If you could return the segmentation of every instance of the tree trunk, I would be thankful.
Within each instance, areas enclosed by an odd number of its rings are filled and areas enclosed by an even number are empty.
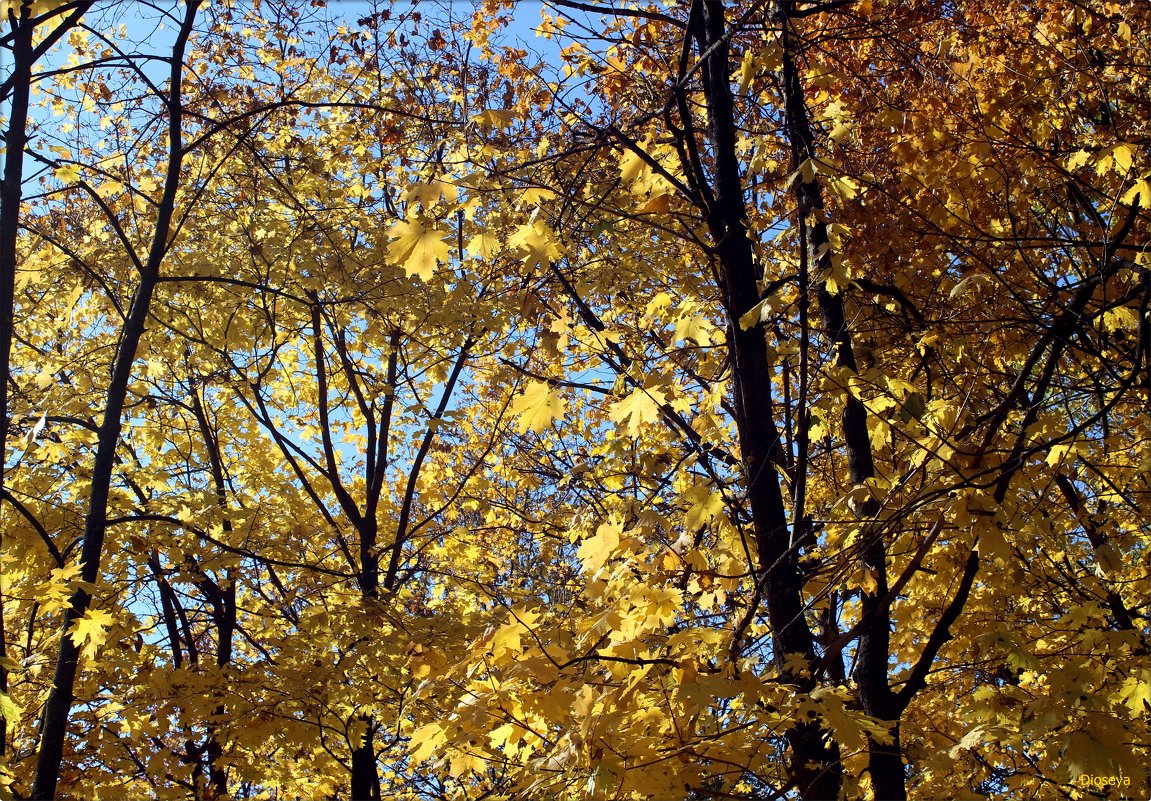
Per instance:
[[[152,241],[121,335],[106,396],[103,418],[99,430],[81,549],[81,587],[75,591],[66,610],[52,686],[43,711],[40,746],[30,799],[45,801],[54,798],[64,754],[64,745],[77,678],[79,647],[67,632],[90,606],[92,597],[86,587],[97,584],[107,524],[107,511],[116,450],[119,444],[125,400],[138,347],[144,332],[152,297],[160,275],[160,264],[167,250],[184,152],[182,143],[181,86],[184,51],[200,0],[189,0],[177,39],[173,47],[168,101],[169,129],[169,149],[167,171]]]
[[[222,669],[232,662],[233,637],[236,626],[236,596],[234,571],[229,569],[226,574],[226,585],[222,587],[208,576],[204,577],[204,590],[212,606],[212,617],[217,635],[216,665]],[[211,428],[207,414],[194,381],[189,384],[192,409],[198,425],[208,458],[217,505],[222,516],[222,527],[227,537],[233,530],[227,507],[227,487],[218,438]],[[209,724],[204,751],[207,759],[209,798],[224,798],[227,794],[227,770],[219,763],[224,751],[215,722]],[[214,710],[214,717],[221,718],[226,714],[226,707],[222,700]]]
[[[4,467],[7,460],[7,440],[10,421],[8,399],[8,383],[13,335],[16,256],[22,186],[23,157],[27,139],[26,129],[30,97],[31,71],[34,58],[32,39],[31,4],[26,0],[20,8],[19,21],[13,17],[13,70],[11,78],[12,93],[11,106],[5,140],[6,152],[3,178],[0,187],[0,493],[4,488]],[[2,599],[0,597],[0,657],[7,657]],[[7,721],[0,715],[0,758],[6,754],[6,737]],[[0,664],[0,693],[8,690],[8,670]]]
[[[364,716],[362,720],[366,726],[360,746],[353,749],[352,756],[351,787],[351,801],[380,801],[380,786],[377,771],[377,766],[373,740],[374,736],[374,722],[370,717]]]
[[[784,450],[773,416],[772,369],[763,332],[758,326],[745,330],[737,320],[760,301],[752,244],[746,226],[746,209],[737,148],[737,134],[723,3],[697,0],[692,16],[694,32],[703,63],[701,73],[708,116],[708,134],[713,151],[715,201],[706,216],[720,262],[725,307],[728,317],[735,389],[736,422],[757,546],[757,580],[762,583],[774,645],[774,658],[782,674],[804,694],[815,688],[811,672],[794,671],[787,657],[798,654],[809,666],[815,663],[814,637],[806,620],[802,596],[802,581],[775,463]],[[838,747],[818,724],[800,724],[787,733],[791,752],[790,777],[804,799],[838,799],[841,779]]]
[[[877,798],[887,801],[903,801],[906,797],[904,768],[899,748],[896,702],[889,683],[890,613],[884,602],[888,589],[885,542],[877,533],[866,534],[861,561],[876,584],[870,591],[861,591],[861,628],[854,677],[858,685],[860,701],[867,715],[893,723],[893,742],[888,745],[869,737],[869,773]],[[835,346],[835,363],[853,372],[858,371],[842,295],[847,288],[839,285],[833,293],[826,280],[832,273],[832,258],[820,181],[814,176],[809,180],[800,177],[795,181],[796,215],[810,234],[810,241],[800,245],[806,247],[819,282],[817,296],[826,340]],[[801,164],[818,156],[797,64],[798,52],[791,27],[794,2],[781,2],[775,7],[782,45],[782,85],[786,131],[792,154],[791,169],[802,177]],[[848,393],[841,422],[849,463],[849,479],[854,486],[876,476],[867,426],[867,412],[861,401]],[[865,520],[878,512],[878,504],[870,498],[861,504],[860,513]]]

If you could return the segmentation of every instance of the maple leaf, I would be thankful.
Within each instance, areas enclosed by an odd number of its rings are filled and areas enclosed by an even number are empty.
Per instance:
[[[673,342],[691,341],[700,346],[708,346],[713,343],[709,332],[715,329],[706,319],[700,316],[688,316],[679,318],[676,322],[673,337]]]
[[[388,234],[394,238],[387,248],[388,258],[403,268],[408,276],[416,276],[425,282],[430,281],[433,276],[438,263],[445,263],[449,260],[450,248],[441,231],[419,219],[399,221],[388,228]]]
[[[404,199],[409,202],[416,202],[425,207],[430,206],[439,201],[441,197],[450,203],[455,202],[458,196],[458,189],[451,184],[441,180],[434,179],[426,183],[421,182],[412,185],[405,193]]]
[[[80,171],[76,164],[66,164],[53,170],[54,174],[57,179],[64,183],[72,184],[78,181],[80,177]]]
[[[96,609],[88,608],[82,617],[75,620],[68,633],[76,645],[83,647],[82,653],[85,657],[90,658],[94,657],[97,650],[105,642],[107,635],[107,630],[114,621],[114,617],[109,613]]]
[[[481,260],[490,260],[501,251],[502,244],[499,238],[487,232],[482,232],[470,240],[466,248],[466,252],[470,255]]]
[[[555,261],[564,251],[557,240],[553,231],[542,221],[538,220],[518,227],[508,240],[509,246],[516,249],[521,259],[530,266],[541,266]]]
[[[539,434],[548,427],[552,421],[563,416],[565,410],[566,402],[560,393],[545,382],[533,381],[512,404],[511,412],[519,417],[518,425],[520,432],[533,431]]]
[[[1144,668],[1126,679],[1120,691],[1120,696],[1133,718],[1137,718],[1151,711],[1151,669]]]
[[[779,303],[778,297],[773,295],[763,299],[757,303],[740,317],[738,322],[742,330],[749,330],[759,324],[769,319],[773,313],[777,311]]]
[[[668,211],[671,207],[673,196],[668,193],[662,192],[654,195],[635,211],[638,214],[647,214],[664,213]]]
[[[523,633],[516,622],[502,624],[493,635],[490,645],[491,654],[494,659],[499,660],[510,654],[514,655],[520,651]]]
[[[512,723],[506,723],[489,733],[488,738],[494,748],[500,749],[513,758],[520,750],[519,744],[524,738],[525,730]]]
[[[949,756],[953,759],[960,759],[964,751],[978,751],[988,738],[987,735],[987,727],[983,725],[979,725],[974,727],[965,734],[959,742],[950,749]]]
[[[1102,732],[1098,730],[1091,731],[1072,731],[1064,739],[1063,755],[1072,780],[1082,775],[1107,776],[1115,773],[1116,757],[1120,752],[1113,743],[1099,736]]]
[[[630,185],[636,182],[645,171],[651,171],[649,167],[642,157],[636,150],[628,149],[622,155],[619,162],[621,180],[626,185]],[[645,152],[651,145],[653,138],[650,135],[636,147]]]
[[[14,722],[19,720],[22,710],[20,706],[6,693],[0,691],[0,715],[6,722]]]
[[[494,128],[504,128],[510,126],[516,117],[515,111],[510,109],[489,108],[472,116],[471,121],[479,126],[484,130],[490,130]]]
[[[646,612],[654,621],[658,625],[670,625],[674,620],[682,604],[682,593],[679,589],[672,587],[652,588],[647,594],[646,599],[647,603]]]
[[[594,534],[582,542],[577,554],[586,571],[594,572],[604,565],[619,544],[622,528],[616,523],[604,523],[599,526]]]
[[[700,485],[685,493],[684,500],[690,503],[684,518],[684,525],[689,531],[693,531],[722,515],[725,507],[722,493],[711,488],[706,485]]]
[[[665,394],[657,389],[636,389],[625,398],[614,404],[609,413],[609,418],[614,421],[623,425],[626,434],[633,437],[638,434],[640,426],[646,423],[653,422],[659,418],[660,409],[667,399]]]
[[[437,723],[430,723],[423,726],[412,733],[408,746],[413,762],[418,764],[432,757],[439,749],[446,739],[443,727]]]

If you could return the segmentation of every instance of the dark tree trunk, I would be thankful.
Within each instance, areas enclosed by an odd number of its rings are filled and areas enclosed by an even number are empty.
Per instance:
[[[708,131],[714,162],[714,200],[706,215],[720,264],[724,302],[729,321],[734,380],[736,422],[756,540],[759,575],[773,637],[775,662],[784,676],[802,693],[815,688],[811,672],[793,671],[787,657],[798,654],[808,666],[815,663],[814,636],[806,620],[802,596],[802,580],[775,463],[782,458],[782,443],[775,423],[771,381],[773,369],[761,327],[742,328],[737,320],[760,301],[753,247],[746,226],[746,209],[737,148],[738,137],[730,79],[730,68],[723,3],[698,0],[692,12],[693,32],[703,60],[701,74],[708,116]],[[842,781],[838,747],[818,724],[800,724],[786,734],[791,749],[790,776],[804,800],[837,799]]]
[[[204,590],[212,605],[212,617],[217,635],[216,663],[221,669],[232,661],[233,637],[236,626],[236,595],[234,571],[228,570],[224,587],[205,575]],[[217,504],[223,518],[222,526],[226,536],[234,530],[227,510],[227,488],[218,437],[213,431],[195,383],[190,382],[192,407],[207,453]],[[227,770],[219,763],[224,751],[215,722],[209,724],[204,751],[207,759],[209,798],[224,798],[227,794]],[[226,705],[221,701],[214,710],[214,716],[221,719],[226,713]]]
[[[6,154],[2,183],[0,187],[0,491],[4,490],[4,470],[9,426],[8,383],[13,335],[16,256],[20,212],[23,157],[27,139],[26,128],[30,96],[31,72],[34,56],[32,41],[33,28],[30,3],[26,0],[20,9],[19,21],[13,16],[13,60],[11,109],[5,139]],[[6,632],[4,628],[2,600],[0,600],[0,657],[6,657]],[[7,721],[0,715],[0,756],[5,755]],[[0,664],[0,693],[8,690],[8,671]]]
[[[864,711],[870,716],[895,724],[899,714],[888,678],[890,615],[884,600],[888,591],[885,541],[877,532],[866,534],[861,560],[875,583],[873,588],[861,592],[861,629],[854,675]],[[819,281],[817,296],[826,340],[835,347],[835,363],[853,372],[858,371],[845,310],[843,286],[832,292],[826,280],[833,268],[821,185],[814,175],[809,181],[799,177],[795,182],[796,214],[810,233],[810,242],[804,243]],[[784,1],[775,6],[783,53],[782,82],[786,131],[792,154],[792,170],[803,176],[802,163],[818,156],[797,65],[798,47],[791,28],[794,3]],[[865,406],[850,393],[846,399],[841,424],[849,462],[850,480],[856,486],[875,476]],[[906,797],[904,769],[895,727],[893,743],[887,745],[869,737],[869,773],[877,798],[887,801],[903,801]],[[879,508],[872,498],[861,504],[860,515],[865,519],[874,516]]]
[[[90,486],[90,494],[81,547],[81,587],[75,591],[66,610],[52,686],[43,711],[40,746],[30,798],[43,801],[54,798],[64,754],[64,745],[75,688],[80,648],[67,633],[77,619],[83,616],[91,604],[92,597],[87,587],[98,583],[107,522],[107,512],[112,474],[122,426],[122,416],[137,350],[145,329],[152,297],[160,275],[160,264],[167,250],[183,156],[181,102],[181,85],[184,51],[200,0],[189,0],[172,55],[168,103],[169,129],[169,149],[166,179],[147,260],[142,266],[139,282],[123,327],[106,396],[103,418],[99,430]]]
[[[380,786],[378,777],[376,757],[374,747],[374,722],[371,718],[364,716],[362,720],[366,726],[360,746],[352,751],[351,792],[351,801],[380,801]]]

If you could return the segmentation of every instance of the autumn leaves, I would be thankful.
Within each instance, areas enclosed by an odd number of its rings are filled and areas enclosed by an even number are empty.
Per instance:
[[[498,42],[509,4],[492,1],[465,20],[398,11],[352,22],[299,3],[204,8],[188,19],[189,50],[143,57],[89,32],[69,46],[108,47],[107,60],[38,72],[36,84],[72,128],[41,126],[28,146],[46,170],[4,201],[12,363],[5,389],[3,643],[6,782],[21,795],[403,799],[937,798],[967,794],[1082,798],[1102,775],[1140,776],[1149,690],[1146,559],[1148,317],[1145,8],[1113,4],[709,3],[610,10],[557,1],[540,33],[556,38],[554,72]],[[52,670],[60,652],[75,670],[74,702]],[[175,71],[160,87],[146,65],[160,58]]]

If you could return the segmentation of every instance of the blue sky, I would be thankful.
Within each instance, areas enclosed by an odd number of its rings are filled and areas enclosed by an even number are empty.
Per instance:
[[[163,37],[163,32],[156,30],[157,7],[162,8],[174,7],[176,3],[166,0],[147,2],[129,0],[114,5],[104,18],[108,22],[127,24],[130,38],[142,41],[158,36]],[[547,40],[535,36],[534,30],[539,23],[543,3],[538,0],[519,0],[515,6],[513,23],[509,31],[514,38],[539,45],[547,45]],[[371,12],[373,5],[377,8],[389,7],[387,3],[374,3],[369,0],[329,0],[326,7],[333,17],[355,20]],[[431,15],[441,12],[447,3],[439,2],[405,2],[390,4],[397,14],[406,9],[426,7]],[[469,13],[472,5],[468,0],[457,0],[453,5]],[[171,36],[172,25],[165,28]]]

